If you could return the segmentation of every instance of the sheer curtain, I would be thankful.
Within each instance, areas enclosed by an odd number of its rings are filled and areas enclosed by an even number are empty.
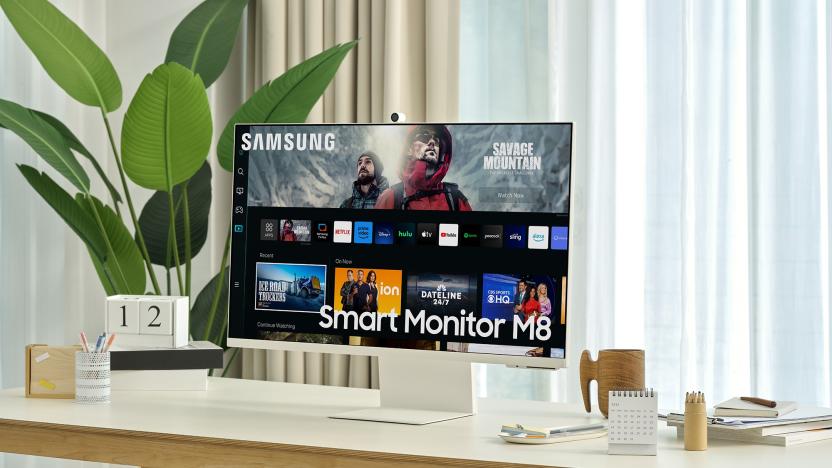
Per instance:
[[[52,169],[17,136],[7,130],[0,130],[0,388],[22,386],[24,378],[24,346],[30,343],[76,343],[78,329],[97,322],[98,314],[84,314],[86,310],[99,311],[104,295],[83,245],[59,217],[28,185],[15,165],[26,164],[54,175]],[[3,15],[0,25],[0,98],[8,100],[55,115],[68,124],[95,154],[106,154],[106,137],[92,122],[100,122],[100,115],[94,109],[79,105],[54,84]],[[85,3],[62,1],[55,5],[77,22],[98,43],[103,42],[105,35],[103,1]],[[99,158],[102,166],[106,171],[109,161]],[[98,178],[91,177],[93,184],[101,183]]]
[[[647,381],[660,391],[662,407],[677,406],[685,389],[703,389],[712,401],[747,393],[828,405],[830,401],[829,239],[830,43],[832,36],[831,3],[827,1],[766,1],[640,0],[631,2],[558,0],[550,3],[550,62],[553,76],[548,93],[552,102],[551,119],[576,121],[573,183],[576,188],[572,218],[585,226],[586,249],[577,252],[572,284],[583,282],[571,303],[572,344],[580,348],[637,347],[647,349]]]
[[[459,114],[468,120],[545,120],[574,122],[573,151],[572,267],[570,289],[570,348],[568,371],[527,377],[490,365],[480,377],[488,395],[517,396],[517,388],[526,387],[523,397],[578,401],[577,361],[581,349],[637,347],[647,349],[647,383],[659,389],[663,408],[677,406],[685,390],[702,389],[712,401],[747,393],[828,405],[832,397],[830,340],[829,177],[832,2],[809,0],[730,1],[716,0],[563,0],[508,2],[463,2],[461,58],[461,93]],[[528,60],[543,52],[545,61]]]
[[[23,163],[47,172],[61,184],[65,181],[13,133],[0,129],[0,388],[22,387],[24,379],[24,346],[30,343],[60,344],[77,342],[78,330],[85,329],[88,335],[100,332],[103,327],[102,305],[105,295],[83,244],[50,207],[28,186],[15,165]],[[125,100],[120,109],[110,115],[117,140],[124,111],[143,77],[162,61],[171,32],[180,21],[200,0],[172,1],[163,0],[49,0],[80,26],[110,57],[122,82]],[[67,124],[97,159],[112,181],[118,177],[99,111],[76,102],[51,80],[1,12],[0,15],[0,98],[50,113]],[[215,165],[213,169],[213,200],[208,240],[194,262],[194,284],[198,291],[218,269],[228,225],[230,198],[228,190],[230,175]],[[216,137],[242,100],[240,76],[242,57],[236,53],[226,73],[208,90],[213,111]],[[95,463],[0,454],[0,467],[60,467],[107,466]],[[134,186],[132,192],[137,209],[141,209],[151,192]],[[90,175],[94,193],[103,193],[103,186],[82,157],[78,159]],[[209,159],[214,165],[216,160],[212,153]]]
[[[549,90],[552,68],[549,64],[549,50],[548,37],[551,26],[549,16],[550,6],[546,0],[461,0],[459,71],[459,120],[465,122],[509,122],[550,120],[551,95]],[[480,395],[503,398],[548,400],[559,398],[561,376],[550,371],[508,368],[500,365],[477,364],[477,390]]]

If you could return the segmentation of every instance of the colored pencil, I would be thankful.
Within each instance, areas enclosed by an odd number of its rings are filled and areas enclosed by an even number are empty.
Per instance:
[[[106,343],[102,352],[108,352],[114,340],[116,335],[115,334],[111,334],[113,335],[110,335]]]
[[[84,352],[89,352],[89,346],[85,333],[81,330],[80,334],[82,349],[83,347]]]

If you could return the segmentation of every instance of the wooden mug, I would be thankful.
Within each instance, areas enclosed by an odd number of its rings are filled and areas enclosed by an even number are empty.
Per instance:
[[[598,389],[598,405],[603,417],[608,417],[608,399],[610,390],[640,389],[644,388],[644,351],[631,349],[609,349],[599,351],[597,361],[592,359],[589,350],[583,350],[580,362],[580,381],[584,405],[587,412],[591,412],[591,404],[589,390],[589,385],[592,380],[596,380]]]

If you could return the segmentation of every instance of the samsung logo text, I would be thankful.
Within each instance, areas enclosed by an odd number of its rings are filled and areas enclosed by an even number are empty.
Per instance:
[[[249,133],[243,133],[241,138],[242,142],[241,149],[245,151],[323,151],[333,151],[335,148],[335,133],[270,133],[266,134],[258,133],[253,134]]]

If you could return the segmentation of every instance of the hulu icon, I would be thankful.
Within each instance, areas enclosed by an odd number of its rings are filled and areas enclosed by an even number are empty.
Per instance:
[[[404,245],[416,245],[416,236],[415,234],[416,228],[414,223],[400,223],[396,225],[396,243]]]

